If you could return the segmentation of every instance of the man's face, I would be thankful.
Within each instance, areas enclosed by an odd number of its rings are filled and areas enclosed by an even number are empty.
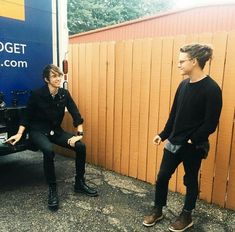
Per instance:
[[[48,84],[49,85],[54,88],[59,88],[62,80],[62,75],[52,70],[50,71],[49,82],[47,79],[46,81]]]
[[[178,67],[180,71],[180,74],[183,75],[190,75],[194,67],[194,63],[195,59],[190,58],[187,53],[180,52],[179,56]]]

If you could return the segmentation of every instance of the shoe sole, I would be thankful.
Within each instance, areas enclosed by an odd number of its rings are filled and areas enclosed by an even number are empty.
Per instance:
[[[97,197],[99,194],[98,193],[94,194],[89,194],[85,192],[77,190],[74,190],[75,193],[78,193],[86,195],[92,197]]]
[[[182,232],[193,226],[194,224],[192,221],[188,226],[180,230],[176,230],[171,227],[167,228],[171,231],[174,232]]]
[[[53,211],[57,211],[59,208],[59,206],[57,205],[48,205],[49,210]]]
[[[153,226],[158,222],[164,218],[163,214],[162,216],[156,219],[153,223],[149,224],[148,224],[144,222],[143,223],[144,226],[149,227]]]

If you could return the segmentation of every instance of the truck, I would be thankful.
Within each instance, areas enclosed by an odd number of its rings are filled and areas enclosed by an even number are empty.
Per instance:
[[[0,0],[0,92],[0,156],[34,148],[30,143],[28,139],[28,134],[26,130],[20,142],[13,146],[3,142],[8,138],[16,133],[19,127],[20,119],[26,110],[27,102],[32,90],[41,87],[44,83],[42,76],[42,70],[48,64],[56,64],[64,73],[64,87],[67,82],[68,62],[67,64],[68,42],[67,13],[67,0]]]

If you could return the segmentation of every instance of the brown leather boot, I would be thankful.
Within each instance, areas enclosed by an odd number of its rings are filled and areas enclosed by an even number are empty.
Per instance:
[[[162,219],[163,219],[162,208],[157,207],[153,207],[153,208],[150,213],[150,214],[144,217],[143,225],[147,227],[153,226],[159,221]]]
[[[191,215],[191,211],[187,211],[183,210],[179,216],[177,217],[175,221],[170,224],[169,229],[170,231],[177,232],[182,232],[189,228],[193,226],[193,223]]]

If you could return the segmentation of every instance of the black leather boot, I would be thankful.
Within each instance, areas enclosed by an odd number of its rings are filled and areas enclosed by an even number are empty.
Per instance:
[[[94,190],[96,189],[90,187],[86,184],[84,179],[76,179],[74,187],[74,192],[79,193],[81,193],[91,197],[95,197],[99,195],[98,194],[97,190]]]
[[[56,184],[50,184],[49,187],[48,203],[48,208],[53,211],[59,210],[58,209],[59,205],[59,201],[57,192],[57,188]]]

